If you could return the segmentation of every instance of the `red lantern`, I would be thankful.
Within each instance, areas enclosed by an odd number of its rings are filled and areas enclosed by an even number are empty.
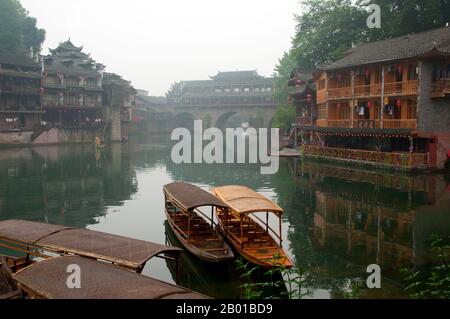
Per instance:
[[[399,98],[397,101],[397,107],[401,107],[401,101]]]
[[[368,105],[369,108],[373,107],[372,106],[372,102],[369,101],[367,105]]]

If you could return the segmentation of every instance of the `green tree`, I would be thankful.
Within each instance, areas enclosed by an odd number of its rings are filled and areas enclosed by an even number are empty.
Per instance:
[[[293,122],[295,121],[296,113],[295,107],[291,106],[282,106],[277,108],[274,118],[273,123],[273,127],[280,128],[283,132],[283,133],[287,134],[292,125]]]
[[[23,8],[18,0],[0,0],[0,52],[5,52],[14,53],[30,49],[32,47],[35,52],[40,52],[42,43],[45,39],[45,30],[37,28],[36,23],[36,19],[28,16],[28,12]]]

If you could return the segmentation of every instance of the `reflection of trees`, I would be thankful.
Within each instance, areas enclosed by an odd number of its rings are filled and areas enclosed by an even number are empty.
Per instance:
[[[4,159],[0,161],[0,219],[24,218],[58,224],[63,224],[81,227],[95,223],[95,218],[105,214],[106,206],[119,205],[137,190],[135,174],[131,166],[131,160],[115,147],[103,151],[98,162],[94,155],[94,149],[89,146],[56,146],[36,148],[29,152],[29,156],[17,158],[13,160]]]

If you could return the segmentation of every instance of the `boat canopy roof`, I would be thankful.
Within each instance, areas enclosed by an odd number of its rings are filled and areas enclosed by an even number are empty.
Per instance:
[[[187,183],[181,182],[175,182],[164,186],[164,191],[176,205],[183,209],[187,211],[200,207],[207,206],[212,206],[225,208],[229,208],[227,204],[222,201],[208,192],[196,186]]]
[[[113,265],[77,256],[67,256],[47,259],[36,263],[14,274],[13,277],[25,290],[29,290],[42,298],[55,299],[206,299],[206,296],[199,294],[185,288],[173,285],[120,268]],[[82,271],[81,286],[79,289],[68,289],[67,284],[67,270],[69,265],[78,265]]]
[[[8,241],[52,251],[62,251],[71,254],[112,262],[121,266],[137,270],[143,266],[151,258],[164,253],[178,254],[181,250],[175,247],[171,247],[140,240],[84,229],[40,223],[22,220],[9,220],[0,222],[0,240]]]
[[[229,185],[231,186],[226,186],[214,188],[213,191],[215,195],[229,205],[232,210],[240,214],[246,214],[258,212],[272,212],[278,215],[282,215],[284,210],[267,198],[260,194],[247,187],[243,186]]]

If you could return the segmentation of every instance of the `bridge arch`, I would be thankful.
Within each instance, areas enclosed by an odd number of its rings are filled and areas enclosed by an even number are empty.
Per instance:
[[[174,128],[186,128],[190,130],[194,130],[194,122],[196,119],[196,117],[190,113],[186,112],[181,112],[183,113],[179,113],[174,116],[173,121]]]

